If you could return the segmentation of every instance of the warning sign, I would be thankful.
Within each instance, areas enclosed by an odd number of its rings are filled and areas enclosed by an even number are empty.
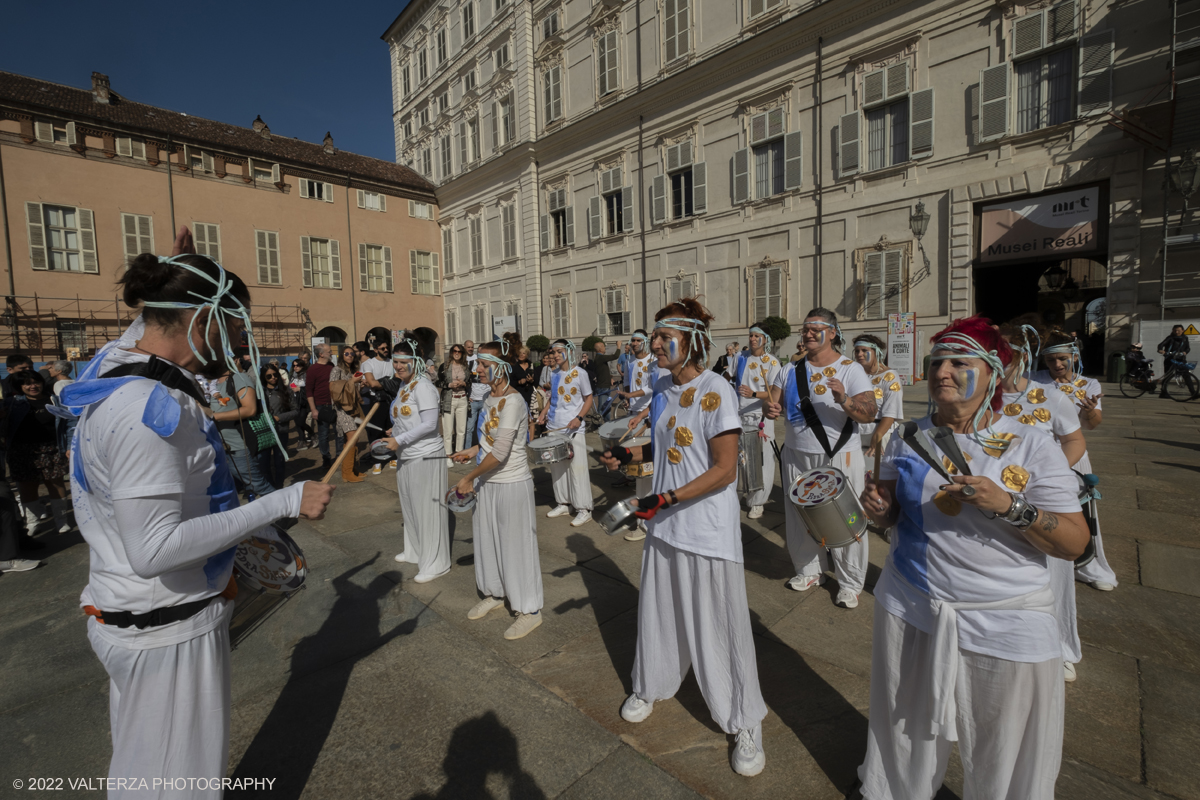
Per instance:
[[[1200,330],[1198,330],[1194,324],[1189,324],[1185,330],[1183,335],[1192,336],[1200,336]]]

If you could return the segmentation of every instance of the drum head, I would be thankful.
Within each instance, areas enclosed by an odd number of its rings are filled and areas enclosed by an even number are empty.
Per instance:
[[[556,435],[549,435],[537,438],[529,441],[527,448],[535,450],[552,447],[563,443],[566,441],[563,437]]]
[[[297,544],[285,531],[273,526],[269,536],[255,536],[241,542],[235,550],[234,565],[240,583],[250,589],[261,589],[270,593],[286,594],[299,589],[303,585],[306,575],[306,564],[303,553]]]
[[[628,439],[620,445],[623,447],[630,448],[641,446],[649,445],[651,441],[650,436],[641,436]]]
[[[604,423],[598,428],[597,432],[600,438],[616,440],[625,435],[629,431],[627,419],[619,419]]]
[[[456,513],[464,513],[474,508],[477,500],[477,495],[473,492],[466,495],[459,495],[456,488],[451,488],[445,496],[445,502],[448,509]]]
[[[387,447],[386,439],[381,438],[371,442],[369,448],[371,456],[379,461],[390,461],[396,458],[396,453]]]
[[[794,503],[801,506],[808,505],[812,506],[819,505],[836,496],[845,484],[846,479],[842,473],[836,469],[830,467],[814,469],[799,476],[788,490],[789,499]]]

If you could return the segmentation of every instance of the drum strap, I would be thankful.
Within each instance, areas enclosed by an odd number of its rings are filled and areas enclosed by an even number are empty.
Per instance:
[[[854,422],[848,416],[835,446],[831,449],[824,425],[821,421],[811,400],[808,373],[805,362],[801,362],[793,371],[793,376],[799,397],[799,406],[807,425],[813,432],[828,458],[832,461],[834,453],[839,452],[846,444],[853,430]],[[802,381],[797,372],[803,375]]]
[[[900,437],[910,448],[949,483],[953,481],[943,462],[937,458],[933,444],[925,431],[921,430],[916,422],[909,421],[899,426]],[[934,438],[962,475],[971,475],[969,467],[951,432],[947,429],[940,428],[934,430]],[[942,435],[942,431],[949,432],[949,436]]]
[[[140,630],[149,627],[156,627],[188,619],[207,607],[217,595],[207,598],[178,605],[159,608],[144,613],[136,614],[126,611],[115,612],[98,610],[93,606],[84,606],[85,615],[96,617],[98,623],[121,628],[135,627]]]
[[[121,364],[105,373],[104,377],[118,377],[132,375],[151,379],[163,384],[166,388],[178,390],[196,400],[203,406],[207,404],[200,392],[195,380],[188,377],[177,367],[160,359],[152,354],[147,362]]]

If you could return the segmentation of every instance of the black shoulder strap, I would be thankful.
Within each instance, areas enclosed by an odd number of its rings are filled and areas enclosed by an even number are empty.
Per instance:
[[[178,367],[151,355],[150,360],[143,362],[122,364],[104,373],[102,377],[138,376],[157,381],[169,389],[176,389],[193,398],[202,405],[207,405],[195,381],[184,374]]]
[[[803,378],[796,378],[801,411],[808,426],[817,438],[828,458],[832,460],[834,453],[839,452],[846,444],[853,430],[854,421],[848,417],[835,446],[831,449],[824,425],[820,420],[810,396],[809,377],[806,359],[801,359],[794,369],[802,373]]]

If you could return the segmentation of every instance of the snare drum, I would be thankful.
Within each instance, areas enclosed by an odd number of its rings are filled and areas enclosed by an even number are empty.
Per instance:
[[[645,461],[638,463],[630,463],[624,467],[624,472],[628,477],[637,478],[652,476],[654,473],[654,466],[652,461]],[[641,447],[649,445],[651,441],[649,436],[643,436],[629,439],[621,445],[628,448]]]
[[[573,456],[573,447],[571,443],[559,435],[549,435],[531,440],[527,446],[534,464],[539,465],[545,465],[570,460]]]
[[[238,586],[234,612],[230,622],[230,648],[235,649],[285,603],[305,587],[306,562],[302,551],[292,538],[278,525],[272,525],[272,536],[255,536],[241,542],[236,549],[234,559],[234,570]]]
[[[805,472],[796,479],[788,489],[788,499],[795,504],[810,536],[823,547],[832,548],[844,547],[859,541],[866,533],[868,518],[848,479],[841,471],[833,467],[822,467]]]
[[[738,472],[738,490],[741,495],[748,496],[764,489],[763,468],[763,440],[760,436],[759,425],[755,424],[751,426],[744,426],[739,439]]]
[[[623,530],[631,530],[636,527],[637,519],[635,515],[636,509],[632,502],[634,498],[627,498],[617,502],[602,515],[600,521],[608,535],[615,535]]]
[[[383,462],[394,460],[396,457],[396,453],[388,448],[386,439],[380,438],[372,442],[369,446],[369,452],[371,457],[378,461]]]
[[[621,437],[625,436],[629,432],[628,423],[628,418],[624,418],[605,423],[598,428],[597,432],[601,445],[601,451],[608,450],[619,445],[630,446],[620,441]]]
[[[466,495],[460,495],[455,488],[451,488],[444,497],[446,507],[451,511],[455,513],[464,513],[474,508],[477,500],[477,495],[473,492]]]

